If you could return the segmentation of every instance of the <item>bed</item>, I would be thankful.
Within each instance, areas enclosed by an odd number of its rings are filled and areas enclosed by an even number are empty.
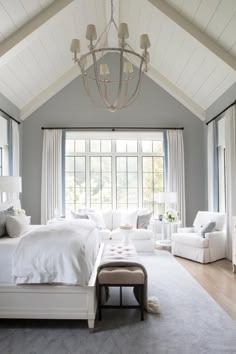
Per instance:
[[[6,237],[0,238],[0,318],[20,318],[43,319],[83,319],[88,321],[88,327],[92,329],[94,326],[97,306],[96,293],[96,283],[97,269],[99,265],[103,249],[103,245],[98,245],[98,229],[94,227],[89,234],[87,240],[87,248],[96,247],[92,250],[96,253],[89,276],[85,284],[81,285],[77,284],[65,284],[61,283],[43,284],[39,283],[35,284],[27,283],[29,284],[15,284],[13,278],[14,259],[16,251],[19,247],[19,243],[22,242],[22,238],[27,239],[27,233],[17,238],[10,238]],[[40,226],[30,226],[30,232],[39,230]]]

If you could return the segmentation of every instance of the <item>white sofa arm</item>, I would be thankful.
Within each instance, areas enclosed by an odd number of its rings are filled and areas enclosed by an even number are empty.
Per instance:
[[[226,232],[224,231],[212,231],[214,232],[206,233],[205,235],[205,239],[208,239],[209,243],[209,249],[211,260],[212,261],[213,261],[225,258],[226,256]]]
[[[194,228],[192,227],[186,227],[182,228],[178,228],[177,234],[178,233],[193,233],[194,232]]]

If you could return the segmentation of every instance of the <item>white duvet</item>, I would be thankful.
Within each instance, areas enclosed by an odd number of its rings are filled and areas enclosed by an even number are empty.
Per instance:
[[[12,262],[12,272],[15,284],[36,283],[58,283],[84,285],[88,284],[89,279],[92,271],[98,248],[98,241],[97,230],[94,222],[87,220],[70,220],[69,222],[65,221],[45,226],[40,226],[30,232],[20,240],[13,254]]]

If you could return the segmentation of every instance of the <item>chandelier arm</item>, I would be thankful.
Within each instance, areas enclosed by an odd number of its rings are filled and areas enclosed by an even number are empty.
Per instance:
[[[138,95],[140,90],[142,80],[143,76],[143,74],[142,67],[143,63],[140,64],[139,73],[139,78],[137,86],[133,94],[132,95],[124,105],[118,106],[115,108],[120,109],[121,109],[128,106],[134,102]]]
[[[120,58],[120,67],[119,82],[118,93],[116,98],[112,105],[112,107],[114,107],[118,105],[119,105],[119,104],[121,100],[122,83],[123,83],[122,77],[123,75],[123,60],[124,58],[123,53],[124,55],[123,48],[124,50],[123,46],[121,49]]]
[[[102,89],[100,83],[100,81],[98,77],[98,71],[96,57],[95,51],[92,48],[91,53],[93,58],[94,66],[94,73],[97,86],[99,94],[101,98],[104,102],[107,107],[111,107],[110,103],[108,101],[104,96],[102,93]]]

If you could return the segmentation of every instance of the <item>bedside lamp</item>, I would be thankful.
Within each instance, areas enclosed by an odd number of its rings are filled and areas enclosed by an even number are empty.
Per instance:
[[[16,195],[14,199],[14,194],[16,194],[21,193],[22,189],[22,182],[21,177],[15,176],[0,176],[0,193],[6,193],[7,199],[6,201],[8,202],[17,201],[19,198],[18,199]]]

